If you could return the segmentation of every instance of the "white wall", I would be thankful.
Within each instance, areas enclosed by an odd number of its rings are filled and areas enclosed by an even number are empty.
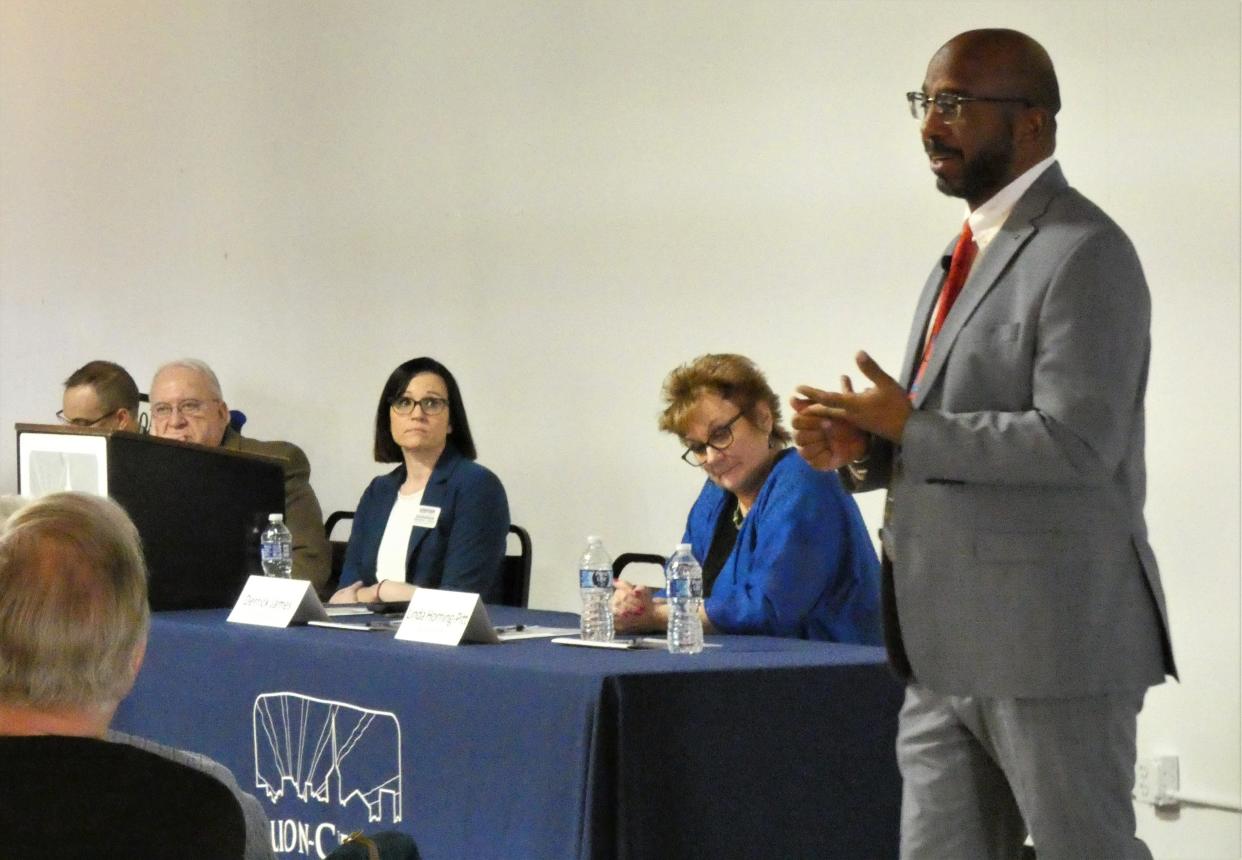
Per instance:
[[[1041,39],[1058,65],[1064,96],[1059,152],[1068,177],[1130,231],[1154,291],[1154,355],[1149,398],[1149,524],[1164,571],[1183,683],[1153,690],[1141,723],[1140,753],[1179,753],[1185,788],[1236,798],[1242,790],[1239,762],[1239,7],[1236,2],[623,2],[53,2],[0,1],[0,425],[53,418],[64,376],[90,358],[124,363],[144,386],[161,360],[194,354],[216,366],[231,404],[248,412],[250,436],[293,439],[308,450],[324,511],[351,507],[371,475],[369,418],[385,374],[404,358],[435,354],[460,376],[484,461],[505,480],[515,518],[535,536],[534,605],[573,608],[573,562],[586,532],[601,531],[612,551],[669,549],[700,479],[677,461],[677,444],[655,431],[660,380],[674,364],[711,349],[754,356],[782,393],[803,381],[832,386],[859,346],[896,365],[917,288],[960,217],[960,203],[936,194],[901,94],[919,85],[928,57],[951,34],[976,26],[1015,26]],[[1242,857],[1240,816],[1200,810],[1162,821],[1141,809],[1142,834],[1160,857],[1205,860]],[[0,492],[15,488],[13,434],[0,433]],[[874,526],[879,499],[862,502]]]

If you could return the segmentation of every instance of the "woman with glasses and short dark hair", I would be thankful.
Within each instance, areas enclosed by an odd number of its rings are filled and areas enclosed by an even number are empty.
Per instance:
[[[509,522],[507,499],[501,482],[492,472],[475,462],[477,456],[460,391],[452,374],[436,360],[422,356],[399,365],[388,378],[376,408],[374,454],[376,462],[401,464],[392,472],[375,478],[362,495],[355,514],[340,580],[341,587],[330,602],[407,601],[418,586],[479,593],[485,602],[496,602],[501,597],[501,573]]]
[[[791,434],[781,423],[780,402],[753,361],[735,354],[708,354],[675,369],[664,382],[665,409],[659,427],[678,436],[686,447],[682,459],[705,472],[708,478],[689,514],[684,538],[703,565],[705,599],[701,611],[706,632],[758,634],[868,644],[881,643],[878,560],[855,501],[843,490],[835,473],[815,471],[787,445]],[[613,601],[619,632],[649,632],[667,629],[667,607],[651,590],[619,580]]]

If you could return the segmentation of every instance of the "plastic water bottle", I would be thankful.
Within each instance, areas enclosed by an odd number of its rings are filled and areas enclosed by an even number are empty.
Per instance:
[[[260,556],[264,575],[271,577],[290,578],[292,569],[292,534],[283,522],[283,514],[273,512],[269,517],[269,524],[261,535]]]
[[[579,562],[579,582],[582,601],[580,636],[583,640],[598,641],[611,641],[614,637],[614,621],[611,603],[613,588],[612,562],[598,536],[588,536],[587,547]]]
[[[669,615],[667,637],[667,645],[669,653],[697,654],[703,650],[703,632],[699,609],[702,603],[703,587],[702,569],[692,552],[691,544],[682,543],[678,545],[666,568],[666,586]]]

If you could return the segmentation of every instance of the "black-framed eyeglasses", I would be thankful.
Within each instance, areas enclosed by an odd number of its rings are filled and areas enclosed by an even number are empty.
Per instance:
[[[69,419],[62,410],[56,412],[56,417],[60,423],[71,426],[86,428],[94,427],[105,420],[115,415],[121,408],[117,408],[94,419],[78,418]]]
[[[706,442],[688,441],[686,449],[681,456],[682,460],[693,467],[697,468],[703,466],[707,459],[707,452],[709,448],[721,453],[731,446],[734,441],[732,426],[746,414],[744,409],[726,423],[712,430]]]
[[[906,92],[910,114],[914,119],[923,121],[933,105],[941,120],[947,123],[953,123],[960,119],[962,103],[970,102],[1020,103],[1028,107],[1034,107],[1033,103],[1028,99],[1015,97],[981,97],[949,93],[940,93],[932,97],[918,91]]]
[[[389,403],[391,410],[401,416],[411,415],[416,405],[423,410],[424,414],[430,416],[440,414],[447,408],[449,401],[443,398],[430,396],[417,399],[402,395],[390,398]]]
[[[150,412],[155,421],[167,421],[177,412],[187,418],[201,418],[207,413],[207,404],[221,402],[217,399],[212,398],[203,400],[197,399],[186,399],[175,403],[159,402],[151,404]]]

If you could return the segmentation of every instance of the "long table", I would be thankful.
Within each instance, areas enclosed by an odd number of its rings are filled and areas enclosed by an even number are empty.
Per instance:
[[[311,628],[270,629],[226,623],[223,610],[155,614],[145,666],[113,723],[117,729],[207,754],[230,767],[243,787],[257,794],[272,820],[273,844],[280,856],[322,857],[352,830],[398,829],[413,834],[426,860],[457,858],[895,858],[901,786],[893,750],[901,688],[884,665],[882,649],[759,637],[711,636],[702,655],[572,648],[541,640],[449,647],[395,641],[392,635]],[[488,607],[494,622],[575,626],[576,615]]]

